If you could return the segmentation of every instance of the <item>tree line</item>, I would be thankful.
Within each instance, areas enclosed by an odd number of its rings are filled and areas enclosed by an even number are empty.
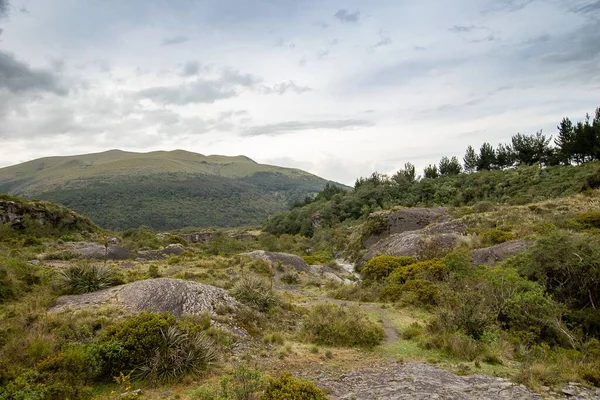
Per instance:
[[[430,178],[482,171],[503,170],[522,165],[538,165],[542,166],[579,164],[600,159],[600,107],[597,107],[593,118],[587,113],[584,121],[573,123],[568,117],[564,118],[557,127],[558,131],[556,138],[552,141],[552,136],[548,137],[540,130],[534,134],[526,134],[518,133],[512,137],[510,143],[500,144],[496,147],[487,142],[482,144],[478,152],[469,144],[461,163],[457,157],[442,157],[438,164],[430,164],[424,170],[423,178]],[[417,179],[414,165],[407,163],[392,179],[406,179],[411,182]],[[363,178],[359,178],[354,186],[360,186]]]

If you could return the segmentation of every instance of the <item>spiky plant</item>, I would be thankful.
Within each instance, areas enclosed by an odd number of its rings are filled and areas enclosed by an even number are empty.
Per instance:
[[[118,283],[114,271],[106,266],[83,263],[72,265],[58,272],[61,285],[66,292],[72,294],[79,294],[93,292],[113,286]]]
[[[161,330],[163,340],[160,346],[156,348],[154,354],[141,366],[136,369],[135,377],[141,379],[147,380],[154,384],[158,383],[173,382],[178,380],[188,373],[197,372],[203,370],[211,363],[217,360],[218,356],[216,345],[212,340],[203,334],[191,335],[182,331],[175,326],[171,326],[165,330]]]
[[[247,276],[241,278],[234,286],[231,290],[231,295],[241,302],[262,312],[266,312],[277,303],[277,297],[269,282],[261,278],[254,276]]]

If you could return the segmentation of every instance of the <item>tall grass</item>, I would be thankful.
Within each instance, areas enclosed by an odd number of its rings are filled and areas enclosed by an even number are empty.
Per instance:
[[[83,263],[71,265],[64,269],[57,271],[62,289],[69,294],[80,294],[92,292],[104,289],[120,283],[114,271],[107,266]]]

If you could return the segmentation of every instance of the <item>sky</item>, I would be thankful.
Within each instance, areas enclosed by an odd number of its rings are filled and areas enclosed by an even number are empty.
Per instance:
[[[600,0],[345,0],[0,0],[0,167],[48,156],[81,154],[116,149],[139,152],[181,149],[206,154],[245,155],[258,162],[298,168],[346,184],[375,171],[392,174],[409,161],[420,169],[444,156],[463,156],[467,145],[506,143],[516,132],[554,134],[562,117],[580,120],[600,106]]]

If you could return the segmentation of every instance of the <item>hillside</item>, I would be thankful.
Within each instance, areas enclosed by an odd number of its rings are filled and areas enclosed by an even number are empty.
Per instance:
[[[167,152],[136,153],[112,150],[107,152],[74,156],[43,158],[0,169],[0,192],[52,201],[66,206],[91,218],[96,223],[109,229],[125,229],[146,225],[156,229],[173,229],[188,226],[237,226],[258,223],[273,213],[287,208],[291,204],[323,189],[328,181],[300,170],[260,164],[244,156],[230,157],[214,155],[208,156],[179,150]]]

